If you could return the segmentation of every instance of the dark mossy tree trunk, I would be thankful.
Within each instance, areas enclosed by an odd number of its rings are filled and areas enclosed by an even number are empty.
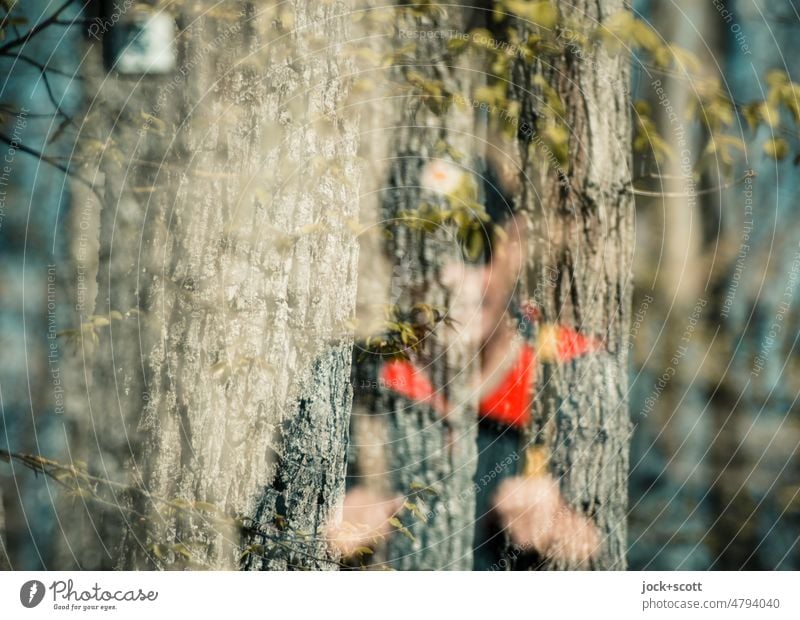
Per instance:
[[[604,340],[602,349],[594,353],[548,369],[540,385],[536,421],[542,423],[550,448],[550,467],[568,503],[594,520],[602,534],[602,548],[587,567],[594,569],[625,569],[628,453],[631,426],[627,407],[628,365],[627,345],[631,311],[631,262],[633,250],[633,197],[630,191],[631,169],[631,117],[628,87],[629,58],[624,50],[610,51],[599,41],[584,55],[569,48],[550,62],[517,60],[512,77],[514,97],[520,102],[519,138],[524,182],[520,203],[531,219],[530,274],[528,289],[540,308],[543,321],[562,323]],[[581,0],[573,3],[556,2],[563,20],[568,18],[572,30],[589,33],[626,7],[621,0],[600,3]],[[542,562],[543,569],[577,569],[561,559]],[[520,19],[516,27],[525,36],[534,26]],[[564,141],[556,133],[547,133],[554,125],[566,130]],[[540,79],[557,94],[564,110],[557,109],[555,99]]]
[[[0,489],[0,570],[11,570],[11,566],[9,552],[8,554],[6,527],[5,510],[2,492]]]
[[[473,480],[476,463],[476,398],[472,389],[477,358],[473,346],[454,328],[442,321],[422,344],[420,353],[412,356],[437,391],[437,397],[449,402],[450,410],[447,417],[428,404],[411,402],[395,395],[383,385],[379,410],[387,419],[388,465],[393,491],[407,495],[420,514],[407,510],[399,516],[406,533],[395,533],[388,542],[388,563],[393,568],[403,570],[471,570],[475,502]],[[430,196],[423,195],[421,177],[424,167],[437,160],[450,161],[465,174],[473,174],[475,162],[466,154],[475,153],[473,109],[452,105],[452,96],[464,101],[474,77],[465,58],[454,63],[448,59],[446,39],[423,36],[440,28],[463,30],[469,12],[457,6],[448,6],[445,13],[433,12],[421,17],[399,9],[398,27],[408,33],[424,33],[413,39],[413,58],[394,69],[399,82],[413,85],[395,119],[390,151],[389,186],[384,195],[383,212],[391,232],[388,248],[393,270],[392,284],[398,294],[396,302],[402,309],[421,303],[438,309],[451,309],[451,294],[442,277],[442,268],[463,261],[462,249],[453,226],[446,224],[433,230],[418,230],[413,221],[403,217],[403,213],[415,213]],[[438,85],[441,94],[428,97],[421,82]],[[418,492],[419,487],[427,487],[430,491]]]
[[[106,180],[100,227],[100,257],[94,350],[86,359],[93,416],[101,419],[96,442],[102,453],[113,453],[110,475],[123,474],[135,489],[115,497],[123,534],[115,565],[123,568],[238,567],[243,558],[249,568],[334,568],[337,560],[323,540],[324,527],[343,490],[346,440],[351,394],[349,379],[352,339],[345,325],[354,313],[357,243],[348,225],[358,207],[357,119],[341,111],[348,88],[348,64],[344,50],[349,4],[294,0],[284,3],[183,3],[177,16],[179,65],[169,76],[134,79],[106,76],[95,63],[87,133],[105,147],[95,155]]]

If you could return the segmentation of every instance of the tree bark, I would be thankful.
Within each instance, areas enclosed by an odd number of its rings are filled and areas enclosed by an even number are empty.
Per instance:
[[[477,461],[476,437],[477,399],[473,389],[478,357],[474,347],[457,332],[442,322],[424,344],[418,360],[437,391],[453,407],[446,418],[427,404],[412,403],[383,389],[379,410],[388,417],[389,465],[394,491],[408,495],[424,518],[405,512],[400,519],[408,534],[395,533],[388,543],[388,563],[397,570],[471,570],[475,503],[473,479]],[[442,96],[427,105],[417,89],[406,97],[395,124],[389,185],[383,204],[383,215],[392,225],[388,248],[395,275],[395,286],[400,294],[399,305],[408,307],[418,302],[450,310],[451,294],[441,280],[441,267],[464,260],[453,229],[440,229],[434,235],[409,228],[405,222],[395,220],[404,212],[414,212],[422,202],[420,177],[423,167],[435,159],[451,159],[443,148],[467,154],[475,153],[474,120],[470,106],[465,110],[456,105],[446,106],[448,97],[457,95],[461,101],[468,100],[470,82],[474,79],[464,57],[458,64],[447,60],[446,39],[423,36],[414,41],[414,59],[396,70],[406,75],[410,69],[443,87]],[[445,23],[435,14],[415,17],[401,11],[399,15],[400,28],[412,33],[434,31],[438,28],[464,29],[468,13],[460,7],[450,6]],[[474,173],[474,159],[453,162],[468,174]],[[435,492],[413,493],[421,485]]]
[[[93,360],[93,391],[105,410],[98,413],[133,435],[125,450],[131,483],[138,489],[119,499],[127,523],[119,552],[118,567],[236,567],[240,563],[243,524],[248,551],[245,561],[250,568],[332,568],[337,565],[319,533],[343,487],[345,446],[351,394],[349,371],[352,341],[343,323],[354,313],[356,244],[347,224],[358,205],[357,120],[339,109],[347,90],[348,63],[342,56],[347,5],[295,0],[264,6],[242,1],[221,7],[207,1],[186,6],[179,17],[180,68],[166,79],[146,77],[137,82],[111,78],[98,85],[96,101],[112,110],[97,110],[93,130],[107,141],[99,166],[108,179],[101,228],[100,290],[95,315],[112,317]]]
[[[613,54],[597,44],[588,60],[567,50],[549,63],[518,60],[513,73],[513,88],[521,108],[520,127],[536,127],[548,98],[533,78],[542,75],[563,101],[564,115],[559,120],[569,132],[567,166],[542,165],[543,161],[554,161],[553,153],[538,140],[536,131],[528,137],[519,132],[524,185],[520,203],[531,218],[530,277],[528,288],[541,310],[543,321],[569,325],[605,341],[600,351],[548,369],[539,385],[537,418],[550,442],[550,470],[560,481],[562,494],[573,508],[590,516],[603,534],[601,550],[587,566],[592,569],[620,570],[626,567],[627,530],[626,525],[628,450],[631,427],[627,410],[628,375],[627,338],[630,324],[631,288],[630,267],[633,249],[633,198],[630,191],[631,168],[631,120],[628,96],[628,56],[622,51]],[[569,15],[573,29],[589,32],[625,7],[621,0],[599,3],[581,0],[576,3],[556,2],[563,17]],[[544,569],[577,569],[564,560],[545,560],[539,566]],[[530,28],[519,20],[518,29],[525,34]]]

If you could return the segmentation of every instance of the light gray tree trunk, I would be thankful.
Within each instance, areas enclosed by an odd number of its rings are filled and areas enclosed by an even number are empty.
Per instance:
[[[711,468],[704,457],[713,438],[714,422],[705,413],[707,388],[697,377],[706,355],[706,345],[697,333],[686,339],[688,321],[706,300],[707,275],[700,266],[706,264],[703,245],[710,229],[717,226],[712,209],[704,210],[702,196],[696,194],[690,159],[683,154],[658,164],[658,187],[669,195],[642,199],[637,212],[637,246],[649,260],[636,260],[635,279],[639,283],[633,305],[640,317],[646,314],[648,323],[658,328],[660,351],[653,351],[645,331],[637,335],[638,347],[629,348],[638,355],[631,361],[644,398],[631,397],[631,411],[636,430],[632,448],[629,565],[637,570],[703,570],[709,567],[710,555],[696,544],[708,530],[711,516],[701,500],[711,483]],[[692,81],[683,76],[652,76],[641,81],[640,95],[649,101],[658,124],[659,135],[669,142],[676,155],[689,148],[695,161],[700,158],[704,129],[684,119],[693,100]],[[654,4],[648,19],[658,25],[658,34],[704,59],[710,70],[722,52],[712,27],[720,17],[714,5],[683,0],[673,4]],[[678,120],[666,113],[652,82],[658,79]],[[643,156],[638,176],[654,162]],[[722,185],[725,179],[711,179],[710,186]],[[658,385],[667,376],[666,390]],[[641,368],[638,360],[646,360],[646,368]]]
[[[568,162],[559,175],[559,165],[542,166],[553,155],[537,144],[535,131],[529,141],[521,137],[521,154],[525,179],[522,203],[532,220],[531,277],[529,288],[541,309],[543,321],[569,325],[605,340],[602,350],[569,363],[550,367],[539,387],[541,404],[536,419],[545,421],[545,432],[551,445],[550,471],[560,480],[562,493],[571,506],[593,518],[603,535],[602,549],[588,566],[593,569],[625,569],[628,450],[630,427],[627,406],[627,337],[630,323],[631,285],[630,269],[633,247],[633,198],[630,192],[631,166],[631,120],[628,88],[629,60],[624,52],[610,54],[598,45],[587,60],[567,51],[551,63],[518,61],[513,74],[514,91],[521,104],[521,126],[536,126],[548,98],[534,82],[534,75],[541,75],[558,93],[566,109],[561,122],[569,131]],[[625,7],[621,0],[599,3],[581,0],[574,3],[558,2],[559,10],[574,22],[571,27],[589,32]],[[547,560],[540,565],[545,569],[575,569],[563,560]],[[554,271],[558,274],[554,287],[548,284]],[[519,28],[524,32],[529,28],[520,21]]]
[[[354,308],[357,244],[346,223],[358,213],[357,120],[339,109],[347,90],[347,61],[343,59],[347,5],[295,0],[285,4],[195,2],[180,11],[180,69],[166,78],[113,79],[98,84],[88,127],[107,143],[99,164],[107,179],[100,235],[99,293],[95,313],[111,320],[98,334],[98,350],[92,359],[92,391],[105,427],[99,442],[139,490],[119,498],[125,533],[119,549],[118,567],[236,567],[240,561],[242,525],[266,536],[246,536],[248,566],[259,568],[332,568],[336,561],[320,536],[343,485],[345,445],[351,395],[349,370],[352,340],[344,325]],[[234,522],[220,518],[222,514],[241,517]]]

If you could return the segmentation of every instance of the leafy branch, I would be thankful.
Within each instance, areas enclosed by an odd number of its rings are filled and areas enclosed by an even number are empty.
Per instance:
[[[438,325],[442,323],[451,327],[454,323],[453,317],[448,316],[445,310],[428,304],[418,303],[407,309],[397,306],[387,306],[384,310],[384,319],[371,327],[368,331],[371,335],[366,338],[364,345],[365,353],[371,353],[386,359],[407,359],[413,353],[420,352],[427,337],[432,334]]]
[[[152,519],[126,503],[117,501],[119,495],[138,495],[150,502],[184,517],[200,521],[204,526],[234,528],[242,535],[256,535],[285,550],[323,562],[330,562],[329,558],[314,557],[303,549],[303,544],[324,539],[289,528],[284,521],[277,520],[279,525],[260,523],[246,516],[229,514],[213,503],[202,501],[189,501],[182,498],[171,499],[157,496],[143,488],[91,475],[86,464],[78,461],[69,465],[38,455],[14,452],[0,448],[0,461],[19,463],[36,474],[45,476],[54,481],[72,496],[81,498],[111,509],[123,511],[143,522]],[[190,548],[196,543],[179,541],[174,543],[157,542],[150,545],[148,551],[160,562],[191,561],[196,567],[211,568],[197,561]],[[260,548],[245,548],[242,558],[251,553],[265,552],[266,546],[261,544]]]

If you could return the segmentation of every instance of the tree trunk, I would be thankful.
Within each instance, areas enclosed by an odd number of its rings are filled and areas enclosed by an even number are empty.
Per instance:
[[[343,323],[354,313],[356,242],[346,223],[358,213],[357,122],[338,108],[347,92],[347,61],[342,59],[347,7],[307,0],[264,6],[242,1],[223,8],[211,2],[191,3],[179,16],[180,69],[168,78],[110,79],[99,86],[96,99],[112,110],[90,110],[91,126],[106,142],[99,166],[107,180],[101,227],[101,260],[96,314],[111,321],[98,332],[99,351],[92,362],[99,414],[134,436],[123,445],[135,490],[119,500],[128,521],[120,549],[119,567],[236,567],[240,562],[242,525],[248,542],[247,565],[254,568],[333,568],[337,563],[318,535],[343,487],[345,446],[351,394],[349,371],[352,341]]]
[[[709,358],[701,330],[686,335],[707,300],[704,243],[717,232],[716,212],[696,189],[691,167],[702,147],[705,129],[685,120],[693,101],[693,78],[655,75],[639,81],[641,97],[650,103],[659,132],[678,156],[658,163],[643,156],[640,170],[655,168],[660,176],[658,183],[665,196],[637,199],[637,257],[634,278],[638,284],[633,305],[640,320],[659,328],[656,351],[645,327],[637,336],[637,347],[630,347],[636,380],[631,389],[631,413],[636,429],[631,447],[629,567],[638,570],[708,570],[710,555],[698,544],[710,527],[712,516],[705,499],[712,481],[710,464],[705,455],[712,441],[715,423],[704,411],[707,406],[706,385],[698,379],[698,372]],[[654,5],[644,19],[658,25],[659,35],[698,56],[709,70],[724,53],[713,26],[719,17],[714,5],[682,0],[675,3]],[[668,94],[672,118],[660,101],[664,92]],[[709,179],[708,187],[725,184],[724,178]]]
[[[519,128],[535,127],[537,132],[519,132],[524,178],[533,181],[524,184],[521,202],[532,221],[531,274],[528,287],[541,310],[543,321],[565,324],[605,340],[602,350],[546,370],[546,381],[539,384],[540,407],[535,417],[549,440],[551,472],[559,479],[565,499],[577,510],[590,516],[602,531],[602,547],[589,565],[589,569],[625,569],[628,451],[630,428],[627,405],[628,368],[627,339],[630,324],[631,284],[630,269],[633,247],[633,198],[630,191],[631,168],[631,121],[628,96],[628,57],[623,51],[612,53],[596,44],[587,60],[568,50],[548,63],[517,61],[512,80],[521,111]],[[569,132],[567,165],[555,165],[556,154],[539,138],[547,111],[548,97],[534,78],[542,75],[563,101],[564,115],[556,120]],[[563,16],[570,15],[573,30],[591,31],[625,7],[621,0],[599,3],[580,0],[576,3],[557,2]],[[548,560],[541,563],[543,569],[577,568],[562,560]],[[521,20],[517,26],[524,35],[531,29]]]
[[[388,543],[388,562],[397,570],[471,570],[475,503],[473,480],[477,460],[476,437],[477,403],[472,385],[477,369],[475,347],[442,322],[426,340],[418,360],[439,395],[453,407],[446,418],[427,404],[413,403],[383,390],[379,411],[388,416],[389,466],[395,491],[407,495],[423,517],[406,510],[400,517],[406,533],[395,533]],[[397,221],[404,212],[415,212],[425,200],[420,189],[422,167],[437,159],[451,160],[453,152],[474,153],[474,119],[470,105],[466,110],[456,105],[447,106],[448,96],[465,101],[473,74],[462,57],[458,64],[447,60],[446,39],[421,36],[414,40],[413,61],[396,68],[400,81],[417,82],[410,72],[442,87],[442,95],[428,100],[417,87],[404,99],[392,144],[389,186],[383,202],[383,216],[390,224],[389,254],[394,268],[393,285],[400,295],[396,302],[403,308],[419,303],[450,310],[451,296],[442,280],[442,266],[462,261],[462,253],[453,228],[442,227],[432,234],[409,227],[407,221]],[[445,26],[458,31],[466,26],[467,11],[451,5],[445,22],[434,13],[420,17],[398,8],[400,29],[409,33],[434,31]],[[474,159],[454,160],[467,173],[473,173]],[[428,487],[432,492],[414,492],[419,486]]]
[[[11,570],[10,556],[8,552],[6,533],[5,509],[4,504],[2,491],[0,488],[0,571]]]
[[[799,214],[795,193],[787,188],[797,174],[792,156],[778,162],[763,155],[762,143],[771,137],[771,128],[761,127],[747,141],[747,156],[737,163],[736,171],[752,167],[758,176],[726,191],[721,197],[723,207],[709,206],[721,216],[719,238],[707,244],[713,289],[705,319],[710,340],[708,359],[725,361],[704,371],[708,376],[707,396],[715,430],[709,455],[715,476],[708,496],[714,520],[701,541],[710,548],[710,569],[789,570],[800,569],[800,555],[796,550],[800,528],[800,473],[797,463],[800,428],[796,417],[797,396],[800,391],[800,370],[796,353],[800,326],[797,309],[800,298],[800,246],[793,225]],[[789,56],[800,49],[797,24],[787,4],[772,0],[755,5],[738,0],[728,4],[736,19],[733,24],[722,23],[729,52],[726,74],[732,97],[739,102],[763,97],[752,76],[768,74],[778,51]],[[746,33],[750,51],[745,52],[733,29],[736,24]],[[761,10],[786,27],[774,29],[763,17]],[[721,261],[720,248],[731,248]]]

